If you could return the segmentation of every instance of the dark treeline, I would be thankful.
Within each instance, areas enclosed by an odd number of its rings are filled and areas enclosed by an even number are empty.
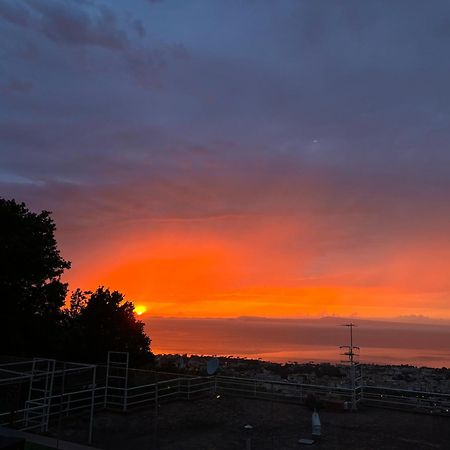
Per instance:
[[[0,198],[0,354],[29,357],[48,357],[73,361],[101,363],[105,361],[107,350],[129,351],[131,364],[142,365],[151,362],[150,339],[144,332],[144,324],[136,319],[133,303],[125,300],[121,293],[100,286],[95,292],[75,290],[70,297],[70,303],[66,305],[69,286],[60,279],[64,271],[70,269],[70,262],[61,257],[55,237],[56,228],[48,210],[37,214],[30,211],[25,204]]]

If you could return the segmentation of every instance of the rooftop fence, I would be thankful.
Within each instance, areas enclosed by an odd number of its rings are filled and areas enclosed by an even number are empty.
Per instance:
[[[394,408],[409,411],[431,414],[450,415],[450,394],[359,385],[354,388],[306,384],[261,379],[230,377],[217,375],[196,377],[183,375],[131,369],[127,365],[115,365],[110,359],[107,366],[100,366],[43,359],[36,359],[29,361],[19,361],[0,364],[0,425],[38,432],[48,431],[50,424],[58,424],[64,418],[81,413],[89,416],[88,442],[92,442],[94,411],[103,408],[118,410],[124,413],[145,407],[171,401],[195,401],[206,397],[233,396],[278,402],[286,402],[302,404],[310,402],[327,407],[351,409],[352,405],[360,406]]]

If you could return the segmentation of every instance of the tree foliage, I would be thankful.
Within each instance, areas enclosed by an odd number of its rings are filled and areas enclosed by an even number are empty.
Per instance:
[[[64,271],[70,267],[70,263],[61,257],[54,234],[56,228],[48,210],[37,214],[32,212],[22,203],[0,198],[0,297],[2,316],[2,325],[0,329],[0,349],[2,353],[27,354],[33,353],[45,347],[50,353],[55,351],[54,338],[55,328],[60,320],[67,291],[67,284],[62,282],[60,278]]]
[[[17,203],[13,200],[7,200],[0,198],[0,294],[4,302],[2,306],[4,311],[16,311],[22,314],[44,316],[58,312],[62,306],[67,292],[67,285],[60,282],[60,278],[65,269],[70,269],[70,263],[62,258],[58,249],[54,234],[56,228],[49,211],[42,211],[39,215],[28,210],[24,203]]]
[[[133,303],[125,300],[123,294],[117,291],[112,291],[100,286],[95,292],[77,290],[73,292],[70,301],[70,305],[66,312],[68,319],[68,334],[69,339],[68,348],[74,359],[90,362],[103,361],[108,351],[120,351],[129,352],[131,363],[139,365],[151,361],[150,344],[150,338],[144,333],[144,323],[136,319]]]
[[[70,263],[61,257],[55,237],[56,227],[48,210],[37,214],[30,211],[25,204],[0,198],[0,302],[1,307],[0,326],[0,354],[49,357],[86,362],[104,362],[108,350],[129,351],[133,363],[142,363],[151,361],[150,338],[144,333],[144,324],[135,317],[133,303],[125,300],[121,293],[100,287],[93,293],[78,289],[71,295],[69,308],[64,308],[69,286],[60,279],[65,270],[70,268]]]

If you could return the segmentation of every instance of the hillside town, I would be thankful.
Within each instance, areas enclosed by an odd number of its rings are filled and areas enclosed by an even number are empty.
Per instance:
[[[320,385],[336,387],[344,387],[349,385],[349,365],[344,363],[335,365],[330,363],[300,363],[296,362],[278,363],[254,359],[226,356],[228,357],[218,357],[219,363],[218,373],[223,376],[270,380],[304,384]],[[450,393],[450,368],[441,368],[419,367],[408,365],[357,364],[360,384],[367,386],[380,386],[388,388],[441,393]],[[161,354],[156,356],[156,365],[159,370],[169,372],[201,375],[206,374],[206,367],[209,356],[195,355]]]

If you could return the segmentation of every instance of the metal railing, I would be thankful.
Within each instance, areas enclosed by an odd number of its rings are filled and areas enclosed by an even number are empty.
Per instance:
[[[142,406],[174,400],[194,400],[214,395],[232,396],[301,404],[312,398],[323,403],[341,405],[352,400],[353,390],[345,387],[305,384],[268,380],[219,376],[214,377],[176,378],[125,388],[109,386],[107,393],[105,386],[87,386],[83,389],[48,397],[51,405],[48,412],[50,419],[62,414],[64,416],[93,407],[97,409],[104,407],[116,409],[122,409],[125,402],[128,411]],[[356,389],[358,405],[394,408],[416,412],[450,415],[450,394],[407,390],[374,386],[361,386]],[[25,429],[38,428],[39,424],[26,426],[26,414],[34,411],[38,413],[43,406],[29,404],[27,408],[0,413],[0,425],[12,425]]]
[[[400,389],[376,386],[364,386],[363,395],[364,404],[368,406],[375,406],[399,409],[404,410],[421,413],[427,413],[445,415],[450,416],[450,394],[444,393],[420,391]]]
[[[48,417],[53,418],[63,416],[67,417],[71,413],[78,411],[84,411],[90,409],[93,403],[97,407],[102,406],[104,398],[104,387],[86,390],[82,390],[49,397],[51,400],[51,405],[48,412]],[[23,430],[34,430],[41,427],[39,423],[27,425],[27,419],[26,415],[31,411],[39,412],[43,409],[41,405],[31,406],[8,412],[0,413],[0,426],[13,426]]]
[[[304,403],[309,399],[314,398],[319,401],[336,402],[341,402],[352,401],[353,390],[349,388],[304,384],[267,380],[238,378],[228,377],[216,377],[216,388],[218,393],[274,401],[294,403]],[[358,401],[361,400],[360,393],[360,389],[357,392]]]
[[[39,398],[23,403],[21,408],[0,412],[0,425],[17,427],[23,430],[32,430],[39,431],[42,427],[42,421],[38,420],[43,413],[51,425],[69,415],[90,411],[90,440],[92,436],[93,410],[105,408],[127,411],[174,400],[195,400],[211,396],[232,396],[264,400],[302,404],[312,401],[342,407],[356,397],[358,406],[392,408],[414,412],[445,415],[450,416],[450,394],[400,389],[377,386],[359,386],[354,389],[347,387],[319,385],[260,379],[222,376],[208,376],[190,377],[183,375],[141,371],[132,377],[133,383],[121,386],[106,385],[101,375],[96,377],[96,366],[69,365],[55,368],[55,386],[60,392],[45,396],[45,403],[49,407],[43,408]],[[16,381],[21,382],[32,377],[11,365],[4,365],[1,370]],[[76,382],[72,383],[68,392],[64,392],[64,379],[69,373],[77,376]],[[92,380],[90,369],[94,370]],[[37,419],[31,421],[30,417]]]

